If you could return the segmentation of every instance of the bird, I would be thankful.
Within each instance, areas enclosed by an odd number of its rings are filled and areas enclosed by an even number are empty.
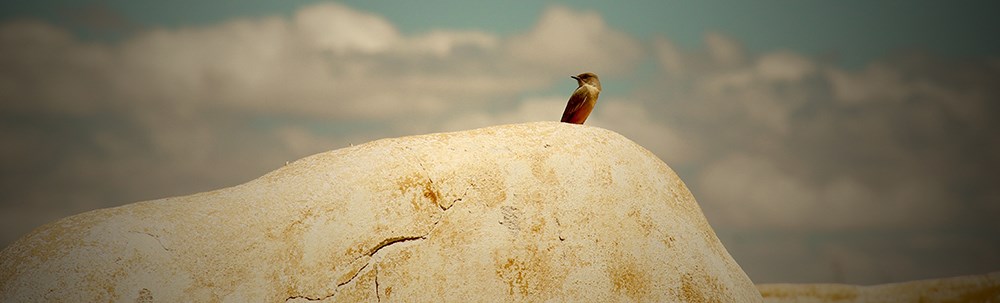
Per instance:
[[[583,124],[586,120],[594,108],[601,90],[601,85],[597,75],[591,72],[586,72],[570,77],[578,81],[578,87],[570,97],[561,119],[561,122],[565,122],[579,124]]]

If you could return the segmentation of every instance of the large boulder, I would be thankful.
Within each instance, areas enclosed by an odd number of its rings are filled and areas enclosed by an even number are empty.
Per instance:
[[[542,122],[381,140],[303,158],[243,185],[193,195],[143,202],[87,212],[44,225],[0,252],[0,301],[98,302],[111,301],[161,302],[390,301],[410,302],[433,301],[560,301],[583,302],[616,301],[760,302],[759,292],[717,239],[688,189],[673,171],[647,150],[616,133],[599,128],[551,122]]]
[[[864,286],[837,284],[763,284],[757,285],[766,302],[773,303],[853,303],[876,302],[1000,302],[1000,271],[988,274],[925,280],[869,286]]]

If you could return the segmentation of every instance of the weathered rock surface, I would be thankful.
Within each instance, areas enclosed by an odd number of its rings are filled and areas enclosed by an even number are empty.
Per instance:
[[[869,286],[859,286],[839,284],[762,284],[757,286],[764,298],[764,302],[779,303],[791,302],[814,303],[906,302],[1000,302],[1000,271],[989,274],[917,281]]]
[[[687,188],[665,164],[649,152],[618,134],[600,128],[551,122],[500,126],[461,132],[386,139],[306,157],[245,184],[215,191],[133,204],[79,214],[40,227],[0,252],[0,301],[94,302],[115,301],[155,302],[396,301],[400,302],[449,301],[457,302],[554,301],[587,302],[616,301],[760,302],[760,293],[720,243]]]

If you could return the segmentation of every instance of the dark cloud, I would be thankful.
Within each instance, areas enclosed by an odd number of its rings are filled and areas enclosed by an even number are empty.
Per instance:
[[[659,102],[645,106],[654,115],[665,115],[664,123],[702,149],[702,157],[693,163],[674,165],[692,188],[713,225],[724,234],[733,233],[728,246],[740,262],[746,259],[757,282],[783,282],[790,262],[797,268],[814,268],[814,273],[803,272],[802,279],[817,282],[881,283],[908,279],[985,272],[1000,268],[1000,247],[996,189],[1000,157],[996,133],[1000,111],[1000,72],[989,58],[943,58],[920,54],[895,54],[857,70],[845,70],[824,62],[788,52],[773,52],[755,56],[731,55],[731,42],[706,43],[708,50],[681,51],[665,39],[653,41],[665,75],[639,95]],[[813,257],[775,258],[783,249],[804,251]],[[741,234],[770,234],[759,242],[737,241]],[[922,248],[908,244],[929,238],[940,239]],[[870,235],[892,245],[878,245]],[[712,39],[725,40],[724,36],[715,35]]]
[[[103,1],[97,1],[78,6],[70,6],[62,8],[59,12],[60,18],[66,22],[65,26],[80,28],[92,35],[107,36],[120,36],[142,29],[141,25],[113,8]]]

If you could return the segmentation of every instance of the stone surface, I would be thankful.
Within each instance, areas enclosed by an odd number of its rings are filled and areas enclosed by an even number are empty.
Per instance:
[[[883,302],[1000,302],[1000,271],[989,274],[917,281],[869,286],[860,286],[837,284],[762,284],[757,286],[764,298],[765,302],[779,303],[792,302],[840,303]]]
[[[600,128],[551,122],[542,122],[382,140],[303,158],[246,184],[188,196],[162,199],[83,213],[38,228],[0,252],[0,302],[42,301],[87,302],[119,301],[156,302],[394,301],[398,302],[451,301],[559,301],[582,302],[618,301],[761,302],[759,292],[717,239],[691,194],[675,173],[650,152],[618,134]]]

